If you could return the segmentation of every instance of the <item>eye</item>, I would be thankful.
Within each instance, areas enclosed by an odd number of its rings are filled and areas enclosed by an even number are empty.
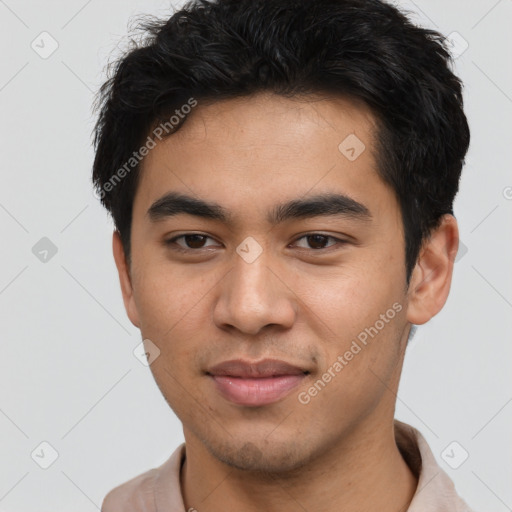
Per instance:
[[[214,239],[206,235],[198,233],[187,233],[169,239],[164,242],[166,246],[171,246],[174,250],[189,252],[197,251],[211,247],[218,246],[214,243],[207,245],[207,240],[215,241]],[[298,238],[295,242],[296,246],[303,249],[310,249],[317,251],[329,248],[333,246],[346,244],[347,242],[332,236],[319,233],[311,233]],[[306,245],[299,245],[298,241],[304,241]]]
[[[208,247],[205,243],[207,239],[213,240],[212,238],[206,235],[194,233],[189,233],[187,234],[180,235],[165,241],[165,244],[170,246],[174,245],[178,245],[178,250],[187,250],[202,249]],[[182,238],[185,245],[176,242]]]
[[[319,233],[311,233],[313,234],[308,234],[301,237],[295,241],[305,240],[310,247],[306,247],[302,246],[302,248],[310,248],[315,250],[319,250],[324,249],[331,247],[337,243],[342,244],[348,243],[343,240],[341,240],[332,236],[326,235]],[[330,245],[326,245],[330,239],[334,243]]]

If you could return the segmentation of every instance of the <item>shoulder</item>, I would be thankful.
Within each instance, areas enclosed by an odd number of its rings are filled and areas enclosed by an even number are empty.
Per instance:
[[[158,474],[158,470],[154,468],[137,476],[118,486],[111,490],[105,497],[102,504],[101,512],[151,512],[156,511],[154,504],[154,485],[155,479]]]
[[[180,485],[180,469],[185,457],[185,443],[179,446],[165,462],[158,467],[149,470],[112,489],[105,497],[102,504],[101,512],[155,512],[172,506],[171,510],[183,510],[183,506]]]

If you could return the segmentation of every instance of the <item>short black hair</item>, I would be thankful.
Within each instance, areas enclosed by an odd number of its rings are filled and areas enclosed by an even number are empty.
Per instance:
[[[140,156],[136,151],[149,142],[151,130],[164,122],[166,137],[177,131],[187,118],[183,105],[207,103],[268,91],[288,97],[327,94],[361,100],[369,106],[377,122],[376,145],[377,173],[394,191],[401,209],[405,238],[406,279],[408,283],[423,243],[438,226],[444,213],[453,214],[453,204],[470,138],[469,128],[463,109],[462,82],[452,71],[453,64],[445,37],[438,32],[414,25],[404,12],[380,0],[192,0],[168,19],[146,18],[139,24],[144,36],[110,67],[113,72],[98,91],[95,108],[99,113],[94,130],[95,157],[93,167],[93,182],[103,204],[111,213],[129,262],[133,201],[138,181]]]

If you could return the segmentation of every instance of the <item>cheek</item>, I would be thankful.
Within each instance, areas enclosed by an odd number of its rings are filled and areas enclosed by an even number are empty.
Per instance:
[[[173,267],[167,262],[162,263],[148,264],[141,268],[134,282],[134,294],[140,321],[140,328],[142,336],[149,339],[158,346],[166,366],[185,375],[185,368],[192,368],[197,352],[208,350],[208,344],[204,339],[211,331],[209,325],[211,312],[208,293],[214,293],[214,286],[218,279],[217,273],[200,274],[198,270]]]
[[[377,375],[388,375],[396,363],[400,347],[400,335],[405,323],[405,305],[400,279],[390,279],[391,273],[397,270],[388,267],[390,274],[385,275],[382,269],[378,271],[364,265],[369,271],[348,273],[337,278],[332,276],[328,281],[316,280],[308,283],[307,301],[304,301],[308,309],[314,313],[310,318],[318,327],[317,335],[324,351],[322,363],[322,372],[328,369],[342,357],[343,370],[335,373],[343,377],[334,379],[338,382],[347,379],[347,385],[368,378],[369,369],[373,369]]]
[[[394,395],[390,391],[395,374],[399,371],[400,351],[400,333],[402,318],[402,313],[395,311],[401,307],[399,303],[387,304],[383,308],[379,304],[367,304],[367,310],[348,309],[348,305],[344,312],[337,317],[337,322],[333,330],[338,336],[332,343],[324,344],[324,357],[318,373],[312,381],[302,390],[301,401],[311,400],[304,408],[304,413],[313,417],[318,416],[323,418],[321,429],[325,432],[359,420],[372,412],[382,400],[392,400]],[[380,318],[381,310],[388,323]],[[329,411],[327,417],[324,411]]]
[[[142,338],[151,340],[160,350],[159,356],[152,362],[150,368],[156,383],[170,406],[179,416],[193,421],[193,416],[200,413],[191,404],[204,402],[194,381],[199,375],[198,355],[204,346],[204,339],[207,333],[201,328],[207,314],[204,294],[210,287],[199,279],[186,278],[179,271],[169,272],[169,268],[148,265],[144,273],[140,273],[134,288],[140,320],[140,327]],[[197,420],[205,421],[202,417]]]
[[[319,319],[329,337],[342,340],[346,340],[358,334],[359,331],[372,324],[379,318],[379,314],[384,312],[394,303],[395,290],[390,286],[389,277],[385,279],[372,271],[371,265],[362,262],[356,266],[343,267],[327,274],[294,280],[294,291],[306,307],[305,312],[309,309]]]

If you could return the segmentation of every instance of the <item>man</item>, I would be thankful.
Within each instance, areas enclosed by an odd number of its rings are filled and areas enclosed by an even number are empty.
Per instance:
[[[441,35],[412,25],[396,8],[378,0],[326,0],[316,1],[221,0],[190,3],[166,21],[146,23],[147,41],[120,59],[114,73],[101,89],[93,177],[100,198],[115,220],[113,248],[127,314],[141,332],[150,367],[160,391],[183,424],[185,443],[163,464],[115,488],[105,498],[102,511],[337,511],[378,510],[382,512],[470,511],[438,464],[420,432],[394,419],[396,394],[411,326],[426,323],[441,310],[448,296],[458,243],[458,230],[452,207],[469,141],[460,82],[449,68],[450,59]]]

